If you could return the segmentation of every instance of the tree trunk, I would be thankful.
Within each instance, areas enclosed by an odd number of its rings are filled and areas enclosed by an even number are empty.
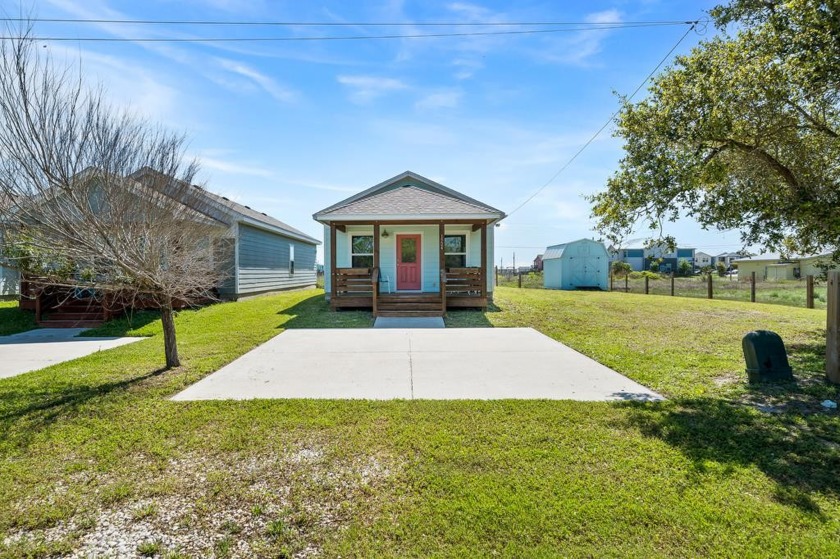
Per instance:
[[[173,311],[170,299],[166,304],[161,306],[161,317],[163,330],[166,362],[166,368],[169,369],[180,366],[180,360],[179,360]]]

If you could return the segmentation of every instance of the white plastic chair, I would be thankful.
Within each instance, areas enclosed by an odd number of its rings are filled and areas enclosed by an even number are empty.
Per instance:
[[[390,294],[391,292],[390,278],[386,275],[382,275],[381,272],[379,276],[380,290],[383,283],[387,286],[387,293]]]

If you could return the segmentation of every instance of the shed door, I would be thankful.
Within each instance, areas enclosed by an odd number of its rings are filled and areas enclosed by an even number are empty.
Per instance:
[[[603,264],[601,256],[592,254],[590,243],[580,244],[577,248],[576,254],[571,257],[569,261],[570,277],[571,287],[600,287],[600,271]]]
[[[421,290],[421,235],[396,235],[397,253],[397,273],[396,290]]]

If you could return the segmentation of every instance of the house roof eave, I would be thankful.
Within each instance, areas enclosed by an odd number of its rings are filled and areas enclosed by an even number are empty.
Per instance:
[[[314,214],[313,218],[324,225],[328,225],[332,222],[358,222],[361,224],[377,221],[409,221],[414,223],[435,222],[454,220],[465,220],[486,221],[490,224],[500,221],[505,217],[504,214],[426,214],[419,215],[415,214],[369,214],[365,215],[355,214],[339,215],[341,214],[332,214],[325,216],[320,213]]]

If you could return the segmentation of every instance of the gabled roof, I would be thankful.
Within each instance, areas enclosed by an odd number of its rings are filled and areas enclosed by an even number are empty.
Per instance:
[[[229,226],[239,222],[276,232],[312,244],[321,244],[318,240],[268,215],[233,201],[223,196],[208,191],[193,184],[188,196],[179,193],[182,203]],[[131,178],[142,182],[143,176],[152,176],[166,179],[165,175],[149,168],[144,168],[132,174]]]
[[[601,242],[586,238],[583,238],[578,240],[556,245],[548,246],[542,256],[542,261],[561,258],[563,253],[568,246],[582,242],[592,243],[604,246]]]
[[[313,215],[314,220],[325,222],[341,220],[390,219],[413,220],[454,218],[499,220],[505,217],[504,212],[469,197],[410,171],[407,171],[320,211]]]

